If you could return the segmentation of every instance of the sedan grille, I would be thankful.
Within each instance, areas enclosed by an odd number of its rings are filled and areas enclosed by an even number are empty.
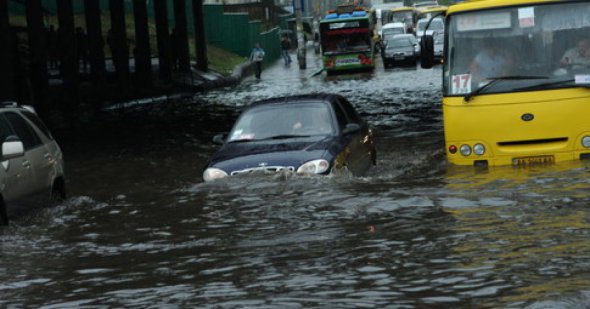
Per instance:
[[[253,173],[257,172],[262,173],[266,173],[287,172],[294,172],[295,168],[291,166],[287,167],[281,166],[266,166],[262,167],[259,167],[240,170],[231,172],[231,176],[248,173]]]

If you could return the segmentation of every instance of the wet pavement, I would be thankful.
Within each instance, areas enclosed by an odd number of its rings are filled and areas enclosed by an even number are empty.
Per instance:
[[[506,167],[483,170],[449,166],[445,160],[440,95],[441,69],[409,68],[384,69],[380,64],[373,73],[332,76],[313,75],[320,67],[319,59],[310,51],[306,70],[299,70],[296,61],[289,67],[279,63],[263,71],[261,80],[246,78],[239,86],[212,91],[184,100],[129,106],[104,112],[103,122],[77,132],[55,132],[65,154],[70,198],[61,205],[32,212],[24,217],[14,219],[8,227],[0,229],[0,307],[34,307],[53,308],[78,307],[321,308],[586,308],[590,300],[590,190],[590,166],[582,161],[521,169]],[[340,174],[328,177],[304,177],[286,174],[250,178],[238,177],[206,184],[200,179],[201,169],[216,147],[210,142],[213,135],[228,130],[241,108],[254,99],[324,91],[344,94],[373,126],[377,140],[377,166],[361,179]]]

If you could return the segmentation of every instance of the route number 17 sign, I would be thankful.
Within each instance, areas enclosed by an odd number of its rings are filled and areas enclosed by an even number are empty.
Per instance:
[[[459,75],[454,75],[452,78],[452,94],[467,94],[471,92],[471,78],[472,80],[471,74],[461,74]]]

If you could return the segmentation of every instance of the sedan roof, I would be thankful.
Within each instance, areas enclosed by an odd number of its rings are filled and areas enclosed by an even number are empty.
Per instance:
[[[336,94],[320,93],[313,94],[309,94],[290,96],[285,96],[266,99],[255,101],[250,104],[250,106],[255,106],[271,104],[292,103],[301,103],[320,100],[321,101],[330,101],[341,96]]]

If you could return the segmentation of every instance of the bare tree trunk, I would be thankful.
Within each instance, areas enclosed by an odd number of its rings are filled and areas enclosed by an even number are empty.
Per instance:
[[[195,33],[195,42],[197,61],[197,69],[201,71],[208,71],[207,49],[204,25],[203,21],[204,17],[202,7],[202,0],[192,0],[193,8],[193,14]]]

